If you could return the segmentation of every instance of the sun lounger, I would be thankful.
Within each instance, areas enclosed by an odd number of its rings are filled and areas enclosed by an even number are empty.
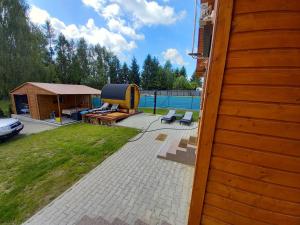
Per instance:
[[[103,111],[108,109],[109,105],[109,103],[104,103],[100,108],[96,108],[91,110],[92,112],[97,111]]]
[[[194,112],[185,112],[185,113],[184,117],[180,120],[180,124],[182,124],[182,123],[190,125],[192,121],[193,113]]]
[[[169,110],[168,114],[164,116],[161,118],[161,122],[164,121],[165,121],[169,123],[174,121],[176,117],[175,118],[176,111],[174,110]]]
[[[110,110],[113,112],[118,111],[119,107],[119,104],[113,104]]]

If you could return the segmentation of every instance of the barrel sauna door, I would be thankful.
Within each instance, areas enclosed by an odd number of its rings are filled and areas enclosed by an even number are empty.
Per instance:
[[[134,109],[135,97],[135,90],[134,86],[131,86],[131,93],[130,104],[130,108],[133,109]]]

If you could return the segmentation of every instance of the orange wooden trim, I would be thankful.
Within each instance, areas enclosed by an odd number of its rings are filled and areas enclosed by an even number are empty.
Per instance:
[[[207,181],[211,157],[212,147],[215,130],[220,98],[226,59],[231,26],[233,7],[233,0],[218,0],[215,2],[216,18],[213,34],[211,55],[209,61],[209,65],[205,91],[202,120],[199,123],[199,129],[198,150],[197,154],[194,179],[188,225],[200,225],[202,214]]]

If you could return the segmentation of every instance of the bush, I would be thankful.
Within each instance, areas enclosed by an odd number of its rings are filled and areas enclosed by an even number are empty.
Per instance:
[[[6,117],[5,116],[5,115],[2,109],[0,107],[0,118]]]

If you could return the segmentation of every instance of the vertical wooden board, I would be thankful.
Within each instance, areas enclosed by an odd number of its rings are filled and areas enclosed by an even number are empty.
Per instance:
[[[210,160],[213,140],[217,116],[224,71],[231,24],[231,20],[233,5],[233,0],[224,0],[216,2],[216,8],[215,6],[216,16],[215,25],[214,27],[211,53],[210,57],[207,81],[205,89],[206,91],[201,124],[201,129],[199,132],[198,146],[194,179],[188,225],[199,225],[201,221],[202,211],[205,193]]]
[[[32,94],[29,94],[27,95],[28,99],[28,103],[31,116],[34,119],[40,119],[37,111],[38,111],[36,99],[36,95]]]
[[[11,105],[12,109],[11,107],[13,113],[16,114],[17,114],[16,106],[14,96],[13,94],[10,94],[10,99]]]

